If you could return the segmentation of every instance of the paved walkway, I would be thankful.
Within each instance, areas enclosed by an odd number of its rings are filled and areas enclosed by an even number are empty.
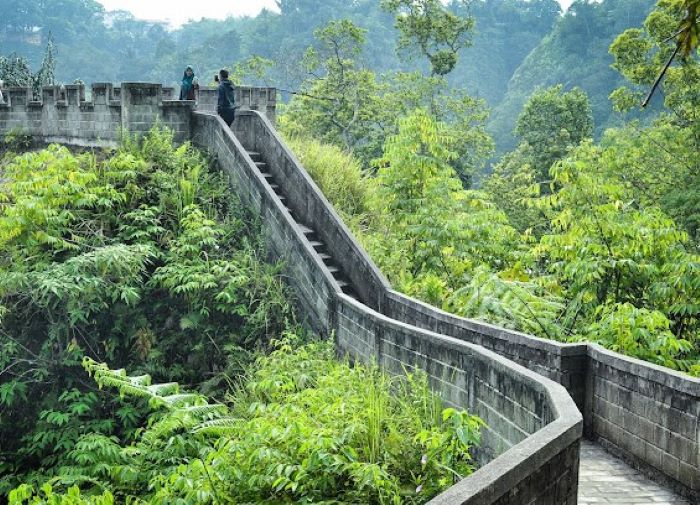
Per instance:
[[[642,474],[620,460],[615,458],[599,446],[583,439],[581,446],[579,480],[579,492],[578,505],[616,504],[635,505],[690,505],[690,503],[677,495],[669,489],[651,481]]]

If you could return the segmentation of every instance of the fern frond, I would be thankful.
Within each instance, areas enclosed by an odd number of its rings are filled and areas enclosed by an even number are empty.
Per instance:
[[[192,431],[196,433],[211,435],[222,435],[237,430],[241,421],[239,418],[225,417],[223,418],[215,419],[203,422],[194,427]]]

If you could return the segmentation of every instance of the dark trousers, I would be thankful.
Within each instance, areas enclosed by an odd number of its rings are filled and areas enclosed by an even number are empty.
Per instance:
[[[221,116],[228,126],[230,126],[234,120],[235,116],[235,109],[217,109],[217,112],[219,116]]]

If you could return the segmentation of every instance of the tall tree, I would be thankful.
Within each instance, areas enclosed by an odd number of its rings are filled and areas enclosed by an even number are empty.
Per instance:
[[[549,177],[549,170],[553,163],[563,157],[569,149],[579,144],[584,139],[593,136],[593,121],[591,109],[585,92],[576,88],[566,92],[561,84],[537,92],[529,99],[518,119],[516,127],[518,138],[532,148],[533,165],[538,181],[546,181]]]
[[[382,0],[382,7],[396,15],[396,26],[399,31],[398,47],[399,51],[417,48],[421,55],[428,59],[431,70],[431,75],[445,75],[450,73],[457,63],[459,50],[471,44],[471,34],[474,24],[474,19],[469,16],[461,17],[447,10],[439,0]]]

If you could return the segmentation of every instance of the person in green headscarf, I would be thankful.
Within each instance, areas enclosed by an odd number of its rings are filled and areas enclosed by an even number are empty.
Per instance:
[[[196,100],[196,96],[195,92],[198,91],[199,87],[197,78],[194,73],[193,66],[188,65],[185,70],[181,84],[179,100]]]

